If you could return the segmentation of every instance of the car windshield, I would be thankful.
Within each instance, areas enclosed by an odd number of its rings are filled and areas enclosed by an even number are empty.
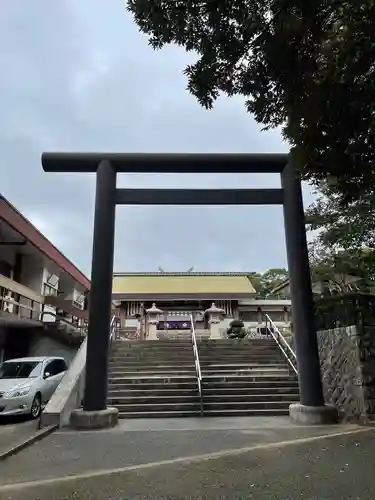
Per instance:
[[[30,378],[34,378],[38,377],[41,373],[42,369],[42,362],[36,361],[30,361],[20,362],[12,361],[8,361],[3,363],[0,367],[0,379],[13,379]]]

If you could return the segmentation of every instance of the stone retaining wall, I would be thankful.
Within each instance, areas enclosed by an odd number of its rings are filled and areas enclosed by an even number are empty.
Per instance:
[[[364,327],[361,332],[356,326],[348,326],[317,332],[321,363],[322,379],[326,402],[335,404],[339,410],[343,420],[358,420],[364,422],[375,419],[375,327]]]

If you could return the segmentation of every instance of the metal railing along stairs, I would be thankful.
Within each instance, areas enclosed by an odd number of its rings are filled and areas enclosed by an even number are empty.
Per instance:
[[[295,353],[289,343],[285,338],[276,325],[267,314],[264,314],[265,322],[265,327],[267,334],[272,336],[278,347],[287,361],[290,367],[295,374],[298,375],[297,364],[297,358]]]
[[[193,316],[192,314],[189,314],[191,325],[191,337],[194,356],[196,373],[198,389],[199,393],[200,403],[200,407],[201,417],[205,416],[204,415],[203,394],[202,376],[199,358],[198,346],[197,345],[195,328]]]

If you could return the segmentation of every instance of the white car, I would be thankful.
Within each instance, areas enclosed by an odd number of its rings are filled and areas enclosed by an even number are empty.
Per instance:
[[[39,417],[43,407],[51,397],[64,375],[67,369],[66,361],[60,357],[26,357],[15,359],[7,360],[0,365],[0,416],[7,416],[24,414],[28,414],[33,418]]]

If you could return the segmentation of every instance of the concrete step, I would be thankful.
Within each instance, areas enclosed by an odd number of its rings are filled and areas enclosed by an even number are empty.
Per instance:
[[[246,352],[255,351],[259,351],[279,349],[276,342],[269,342],[265,345],[253,345],[249,344],[239,345],[236,344],[232,345],[225,345],[221,346],[197,344],[198,348],[201,352],[208,352],[206,353],[215,352],[225,352],[248,351]]]
[[[176,402],[163,403],[145,404],[140,403],[138,404],[117,404],[116,407],[119,411],[119,413],[131,413],[135,412],[140,413],[159,412],[172,411],[180,412],[191,411],[200,411],[200,405],[199,401],[192,400],[191,402],[176,403]]]
[[[279,408],[287,407],[294,402],[299,401],[298,396],[285,395],[281,398],[273,395],[268,395],[260,396],[249,398],[245,396],[241,399],[238,397],[230,398],[230,397],[220,400],[204,397],[204,409],[224,409],[231,408],[248,409]],[[180,396],[146,397],[142,397],[108,398],[108,405],[115,405],[122,412],[124,408],[135,407],[142,411],[144,407],[148,410],[151,405],[154,409],[160,408],[164,408],[169,405],[176,407],[185,409],[189,406],[193,405],[194,407],[200,404],[200,399],[199,395],[191,396],[184,395]]]
[[[125,346],[117,347],[112,349],[113,352],[127,352],[131,353],[146,352],[189,352],[193,349],[192,344],[188,344],[190,345],[185,345],[181,346],[177,345],[171,346],[145,346],[129,347]]]
[[[193,344],[191,341],[183,342],[172,341],[168,343],[158,341],[154,343],[150,341],[145,343],[138,342],[138,343],[123,342],[117,343],[112,346],[112,350],[126,350],[130,351],[147,350],[168,350],[191,349]],[[256,350],[279,349],[275,341],[268,341],[263,344],[250,343],[235,344],[237,343],[223,344],[218,345],[214,344],[208,344],[198,341],[197,344],[198,348],[203,352],[230,350]]]
[[[191,346],[188,348],[162,349],[151,348],[149,349],[144,348],[142,349],[126,349],[112,350],[110,354],[116,356],[121,355],[137,356],[144,355],[154,356],[163,355],[189,355],[193,353],[193,347]]]
[[[210,346],[255,345],[261,346],[274,341],[271,337],[256,339],[252,338],[238,339],[228,339],[230,338],[215,339],[203,338],[198,341],[199,344],[203,346]],[[147,340],[144,339],[140,340],[129,340],[125,341],[117,340],[114,345],[120,345],[125,344],[130,346],[149,345],[174,345],[178,344],[181,345],[186,344],[191,342],[190,338],[185,338],[183,339],[169,339]]]
[[[261,367],[259,368],[253,368],[249,368],[227,369],[224,368],[220,370],[205,369],[201,370],[202,372],[202,377],[206,378],[209,377],[214,377],[237,376],[272,376],[276,377],[281,376],[289,376],[289,372],[288,368],[274,368],[276,369],[269,368],[269,369]]]
[[[197,382],[196,378],[190,378],[189,381],[184,381],[180,382],[179,379],[137,379],[133,381],[130,379],[118,379],[110,380],[108,386],[109,392],[114,391],[142,391],[153,390],[163,392],[168,390],[187,391],[196,391],[197,387]]]
[[[238,409],[234,410],[204,410],[204,417],[232,417],[251,416],[258,417],[265,416],[263,417],[278,416],[289,416],[289,409],[275,409],[271,410],[267,409],[257,410],[240,410]],[[161,412],[157,411],[141,412],[119,412],[119,419],[155,418],[176,418],[201,417],[200,411],[165,411]]]
[[[214,349],[204,350],[198,346],[198,351],[201,356],[220,356],[243,355],[249,354],[256,355],[273,355],[277,354],[278,355],[282,353],[276,346],[273,348],[264,348],[260,349],[254,348],[236,348]]]
[[[253,378],[266,377],[290,377],[288,368],[276,369],[252,368],[246,368],[242,369],[232,369],[212,370],[202,370],[202,378],[207,379],[213,378],[224,380],[228,378],[239,377]],[[109,379],[130,378],[153,378],[157,377],[165,379],[172,377],[179,377],[179,378],[188,376],[196,378],[196,371],[195,367],[183,369],[168,369],[154,370],[147,367],[144,369],[135,370],[131,368],[127,369],[115,370],[109,369]]]
[[[290,400],[276,401],[242,401],[208,402],[204,401],[204,410],[228,410],[232,409],[237,410],[262,410],[266,409],[271,410],[288,409],[291,404],[295,403],[296,399],[290,398]]]
[[[233,396],[239,395],[240,396],[246,395],[251,397],[266,394],[271,394],[275,395],[282,394],[294,394],[299,395],[299,390],[298,385],[292,385],[288,386],[286,383],[280,386],[271,386],[270,384],[262,385],[259,387],[243,384],[245,385],[230,385],[226,384],[222,387],[217,387],[213,388],[204,386],[204,394],[205,398],[211,396],[218,397],[225,396],[229,394]]]
[[[256,347],[260,348],[269,346],[270,345],[276,345],[275,339],[271,338],[266,340],[254,339],[244,339],[240,340],[232,339],[224,339],[218,340],[202,339],[197,342],[198,346],[204,348],[215,348],[240,347]]]
[[[195,404],[200,403],[199,393],[193,394],[188,394],[182,393],[181,395],[175,396],[166,395],[160,396],[137,396],[115,397],[108,397],[108,404],[113,405],[119,408],[125,405],[133,405],[137,406],[142,405],[151,405],[170,404],[174,406],[176,404]]]
[[[232,339],[228,338],[214,339],[207,338],[202,340],[201,343],[207,345],[243,345],[248,344],[261,345],[270,341],[271,337],[266,337],[261,338],[253,339],[255,338]]]
[[[253,350],[243,350],[245,349],[230,352],[226,351],[218,352],[219,351],[209,352],[203,352],[198,349],[198,353],[200,358],[205,359],[222,359],[241,358],[245,359],[250,358],[256,358],[267,359],[271,357],[279,359],[283,359],[282,351],[276,350],[259,351]]]
[[[232,385],[239,386],[254,386],[254,387],[290,385],[297,387],[298,383],[295,378],[288,376],[256,376],[247,374],[243,375],[232,375],[220,374],[218,375],[204,376],[202,380],[203,386],[208,388],[225,387]],[[127,385],[131,386],[141,384],[146,384],[162,386],[167,385],[171,388],[171,384],[182,384],[187,383],[195,386],[197,383],[195,373],[191,375],[163,375],[159,374],[155,375],[141,374],[136,377],[127,375],[113,376],[109,377],[109,386],[120,385]]]
[[[192,368],[195,372],[195,364],[193,360],[188,363],[172,364],[162,364],[164,363],[157,364],[153,364],[146,362],[142,361],[136,364],[120,363],[110,363],[110,371],[132,371],[136,372],[141,371],[152,371],[156,372],[171,371],[178,371],[181,369],[190,371]]]
[[[293,377],[286,375],[255,375],[251,374],[235,375],[222,374],[208,375],[205,374],[203,377],[203,381],[204,385],[208,385],[213,387],[218,383],[236,383],[240,382],[244,383],[255,382],[265,382],[271,385],[278,382],[285,383],[286,381],[291,382],[295,380]]]
[[[182,346],[180,347],[178,346],[174,348],[158,348],[154,347],[148,348],[147,346],[140,348],[121,348],[111,349],[111,354],[116,353],[124,355],[125,354],[132,356],[136,356],[142,354],[150,354],[150,355],[158,353],[182,353],[187,354],[193,352],[193,348],[192,344],[189,346],[184,347]]]
[[[238,347],[240,348],[245,347],[260,348],[267,347],[271,345],[276,345],[274,338],[266,340],[250,339],[245,339],[236,341],[235,339],[228,339],[216,340],[218,341],[204,339],[197,341],[197,345],[202,348],[214,348],[218,349],[223,348],[229,348]]]
[[[298,389],[285,387],[281,388],[283,390],[277,390],[270,387],[266,387],[261,389],[245,388],[220,389],[215,392],[210,389],[205,389],[203,395],[206,402],[215,401],[225,401],[229,399],[235,401],[256,401],[260,398],[269,399],[282,399],[286,397],[298,400],[299,394]],[[108,400],[117,400],[138,398],[148,398],[155,399],[167,397],[198,397],[198,387],[196,386],[193,388],[167,389],[163,388],[157,389],[144,389],[140,390],[132,389],[126,390],[118,389],[108,391]]]
[[[144,374],[136,376],[122,375],[114,377],[113,375],[109,377],[109,384],[119,384],[123,382],[127,383],[140,384],[146,383],[159,384],[168,384],[172,382],[178,383],[187,382],[193,383],[197,384],[195,372],[193,375],[178,375],[150,374]]]
[[[198,352],[199,358],[204,361],[225,360],[246,360],[244,361],[251,360],[257,360],[266,361],[270,359],[279,360],[285,360],[285,357],[281,353],[277,352],[273,352],[269,354],[259,354],[251,352],[244,352],[232,354],[220,354],[216,353],[208,355]]]
[[[277,345],[275,340],[273,339],[262,341],[251,339],[244,339],[243,341],[227,340],[223,340],[218,343],[214,341],[210,341],[204,340],[197,341],[198,346],[203,349],[214,349],[237,348],[266,348],[270,346],[274,346]]]
[[[194,355],[192,350],[187,353],[188,354],[177,353],[172,356],[170,353],[162,353],[157,355],[148,353],[141,353],[137,355],[127,354],[112,355],[108,358],[110,362],[117,361],[130,361],[128,362],[134,361],[134,362],[145,359],[150,361],[157,360],[155,361],[162,360],[177,360],[175,361],[184,360],[189,360],[193,359]]]
[[[185,342],[177,341],[164,342],[160,341],[147,341],[145,342],[139,341],[134,343],[130,342],[116,342],[113,346],[113,350],[130,350],[135,351],[144,349],[151,350],[156,349],[154,350],[185,349],[191,349],[192,345],[192,341],[183,341]]]
[[[271,348],[264,348],[260,349],[254,348],[237,348],[233,349],[229,348],[221,349],[203,349],[198,346],[198,352],[203,356],[222,356],[245,355],[282,355],[281,351],[275,346]],[[192,345],[186,348],[178,347],[171,349],[162,348],[122,349],[115,349],[111,350],[111,356],[122,355],[134,356],[145,355],[151,355],[149,356],[166,354],[173,355],[188,355],[194,351]]]
[[[287,368],[287,364],[279,361],[275,363],[270,363],[264,364],[266,363],[252,362],[234,363],[230,362],[226,363],[217,363],[213,362],[213,363],[202,364],[201,366],[208,370],[214,370],[218,371],[223,370],[251,369],[260,368],[266,370],[283,369]]]
[[[287,408],[270,409],[266,408],[260,409],[240,409],[216,409],[212,410],[204,409],[204,417],[231,417],[252,416],[257,417],[284,416],[289,416],[289,409]]]
[[[253,357],[247,358],[226,358],[207,360],[199,358],[199,362],[202,367],[209,367],[215,365],[260,365],[264,366],[275,365],[279,365],[286,366],[287,362],[280,358],[274,358],[260,359],[256,357],[252,358]]]
[[[186,396],[196,396],[198,389],[197,384],[195,384],[195,387],[191,388],[190,386],[178,388],[170,389],[165,387],[159,388],[144,389],[130,388],[124,389],[121,387],[117,389],[110,389],[108,392],[108,399],[116,399],[138,397],[149,397],[153,398],[168,397],[174,397],[172,396],[180,397],[181,395]]]
[[[278,358],[282,357],[281,351],[277,350],[269,350],[271,349],[261,351],[255,350],[245,350],[245,349],[234,351],[225,351],[227,350],[222,351],[204,352],[198,349],[199,356],[203,358],[212,359],[222,358],[241,357],[247,358],[248,357],[258,357],[267,359],[269,357],[274,357]]]
[[[202,338],[196,338],[198,347],[205,349],[241,348],[266,348],[270,346],[275,346],[277,342],[272,338],[267,340],[245,339],[243,341],[227,340],[215,341]],[[189,337],[182,340],[176,340],[172,339],[168,340],[144,341],[137,340],[131,341],[116,341],[112,344],[113,348],[168,348],[192,346],[190,345],[194,342]]]
[[[278,354],[257,355],[252,353],[233,356],[204,356],[198,352],[198,356],[201,363],[214,363],[218,364],[229,363],[267,363],[271,362],[282,363],[287,363],[286,358]],[[109,357],[109,362],[136,362],[146,360],[144,361],[155,362],[178,363],[181,361],[187,362],[195,359],[193,351],[191,351],[187,356],[180,353],[172,355],[169,353],[165,353],[154,355],[147,354],[136,356],[129,356],[117,355]]]
[[[186,365],[190,363],[190,365],[195,365],[195,359],[192,355],[189,359],[184,359],[180,360],[178,359],[172,360],[165,358],[156,358],[151,360],[145,359],[141,359],[131,362],[127,360],[113,361],[109,362],[109,368],[113,365],[120,365],[134,367],[145,365],[149,365],[152,367],[160,365],[161,366],[165,365],[174,366],[178,365],[181,366],[181,364]]]
[[[187,369],[195,369],[195,363],[193,359],[188,362],[172,363],[163,362],[161,361],[152,363],[142,360],[141,361],[132,363],[122,362],[114,362],[110,363],[110,370],[115,371],[127,370],[140,371],[148,370],[157,371]],[[204,371],[216,371],[218,372],[232,370],[240,370],[261,368],[265,370],[283,369],[288,369],[287,363],[221,363],[220,364],[214,363],[200,363],[201,369]]]
[[[116,340],[114,345],[119,346],[123,345],[134,346],[140,346],[145,345],[149,346],[166,345],[182,345],[192,343],[189,337],[184,339],[167,339],[147,340],[143,339],[131,340],[126,340],[124,341],[120,340]]]
[[[132,377],[136,378],[141,377],[145,378],[148,377],[161,377],[165,378],[174,377],[182,377],[191,375],[195,377],[196,373],[195,366],[194,368],[182,370],[174,369],[170,370],[166,369],[158,371],[152,370],[141,370],[135,371],[131,369],[127,370],[123,369],[124,370],[117,371],[109,370],[109,378],[122,378],[126,377],[130,378]]]
[[[204,405],[208,407],[211,403],[220,404],[227,404],[232,405],[232,403],[242,403],[247,404],[265,402],[272,402],[299,401],[299,394],[287,393],[278,393],[266,392],[259,394],[255,395],[247,394],[248,393],[240,394],[233,394],[232,392],[228,392],[225,394],[217,394],[215,395],[204,392],[203,395]]]
[[[153,418],[173,418],[200,417],[201,415],[200,409],[198,410],[166,410],[160,411],[136,412],[119,412],[119,419]]]
[[[283,356],[276,354],[261,356],[255,355],[251,353],[247,353],[239,355],[223,356],[224,355],[216,356],[204,356],[200,353],[198,353],[200,362],[203,363],[252,363],[285,362],[285,358]],[[192,350],[188,355],[176,354],[172,356],[170,354],[166,353],[155,355],[146,354],[146,353],[135,356],[129,355],[128,354],[111,356],[109,359],[110,363],[121,362],[135,363],[143,360],[151,362],[156,361],[154,362],[164,361],[173,363],[183,361],[190,361],[195,358]]]

